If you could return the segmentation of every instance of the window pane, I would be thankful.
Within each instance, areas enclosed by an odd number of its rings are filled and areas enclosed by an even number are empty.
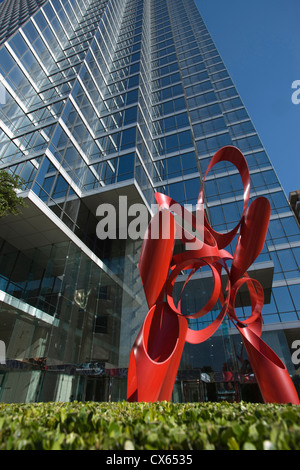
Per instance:
[[[273,292],[278,309],[281,312],[285,312],[294,310],[294,308],[289,291],[287,287],[275,287],[277,288],[273,288]]]

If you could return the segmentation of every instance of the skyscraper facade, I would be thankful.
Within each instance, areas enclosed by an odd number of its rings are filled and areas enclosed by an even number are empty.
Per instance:
[[[178,202],[195,206],[202,178],[214,153],[223,146],[232,145],[243,151],[251,174],[251,199],[261,195],[269,198],[272,212],[265,246],[251,269],[251,275],[261,282],[265,293],[263,337],[285,363],[296,385],[300,372],[296,347],[300,336],[300,234],[299,227],[264,147],[193,0],[5,0],[0,6],[0,86],[2,90],[0,109],[0,167],[22,178],[23,186],[20,195],[27,203],[20,215],[0,218],[0,340],[5,344],[5,358],[0,365],[1,383],[0,400],[6,402],[80,399],[85,400],[120,400],[126,398],[126,377],[130,350],[147,312],[145,297],[137,266],[143,239],[126,236],[126,224],[117,223],[117,236],[101,239],[97,234],[99,215],[97,209],[105,203],[115,206],[118,221],[134,203],[143,204],[150,213],[156,191],[169,195]],[[212,338],[201,345],[186,344],[173,394],[174,401],[261,399],[238,334],[226,320]],[[219,232],[228,231],[240,221],[243,204],[243,188],[237,168],[229,164],[218,164],[207,176],[205,186],[205,210],[212,226]],[[190,283],[182,306],[186,313],[194,312],[209,295],[211,279],[199,272]],[[245,291],[240,297],[236,310],[240,319],[247,319],[251,310]],[[218,304],[207,319],[193,323],[195,328],[206,326],[218,313]]]

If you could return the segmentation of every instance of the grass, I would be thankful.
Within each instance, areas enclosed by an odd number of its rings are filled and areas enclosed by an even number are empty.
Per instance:
[[[55,403],[20,404],[0,404],[0,450],[172,450],[277,450],[300,450],[300,407],[293,405],[234,403],[191,403],[179,404],[164,402],[151,404],[122,402],[104,403],[89,402]]]

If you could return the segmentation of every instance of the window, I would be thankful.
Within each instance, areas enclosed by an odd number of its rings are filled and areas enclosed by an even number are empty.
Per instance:
[[[177,176],[181,176],[181,166],[180,157],[178,156],[170,158],[169,157],[166,161],[168,176],[168,178],[173,178]]]
[[[15,64],[15,62],[12,58],[9,52],[3,47],[0,51],[0,69],[3,73],[4,76],[10,71]]]
[[[299,228],[293,216],[289,217],[287,217],[282,219],[282,224],[283,222],[284,229],[287,235],[287,236],[292,237],[290,236],[295,236],[296,239],[299,239]]]
[[[156,142],[159,149],[159,154],[161,155],[170,153],[176,150],[187,148],[193,145],[192,137],[190,130],[179,133],[170,135],[157,140]]]
[[[300,292],[299,285],[291,285],[293,286],[289,286],[290,293],[294,304],[296,308],[299,312],[300,314]]]
[[[280,220],[276,219],[278,220],[270,220],[269,224],[269,228],[268,230],[271,235],[272,238],[275,239],[282,238],[286,238],[284,230]]]
[[[277,251],[277,255],[279,259],[283,271],[288,271],[297,270],[297,265],[294,257],[291,250],[289,249],[287,250],[279,250]]]
[[[52,198],[60,198],[65,196],[67,192],[67,190],[69,186],[67,182],[65,180],[61,175],[59,175],[56,181],[56,183],[52,194]]]
[[[176,201],[176,202],[181,203],[185,201],[185,197],[184,188],[183,182],[177,182],[179,183],[174,183],[169,185],[168,188],[169,196]]]
[[[281,287],[276,287],[272,289],[276,304],[279,312],[284,312],[293,311],[294,307],[292,301],[288,288],[285,286]]]
[[[120,157],[119,157],[117,181],[122,181],[133,177],[134,167],[134,159],[135,155],[134,153],[130,153],[130,154]]]
[[[253,135],[255,136],[246,137],[241,139],[237,139],[235,140],[235,144],[242,152],[253,149],[257,148],[262,147],[260,140],[257,135]]]
[[[186,198],[188,203],[195,204],[196,204],[197,200],[198,200],[198,196],[200,189],[200,179],[198,178],[193,178],[195,179],[186,180],[185,183]]]
[[[198,171],[198,169],[194,152],[188,152],[190,153],[182,154],[181,156],[181,160],[182,164],[183,174],[187,174],[189,173]]]
[[[234,224],[238,223],[241,217],[241,215],[239,209],[238,204],[234,202],[234,203],[225,204],[224,206],[225,218],[226,223],[229,224],[234,223]]]
[[[209,208],[209,213],[211,221],[212,226],[215,227],[220,226],[220,225],[224,227],[225,222],[223,210],[221,206],[214,206]]]
[[[198,137],[204,136],[208,134],[223,130],[226,130],[226,125],[223,118],[221,117],[219,118],[214,119],[207,121],[206,121],[200,124],[197,124],[193,126],[196,139]]]
[[[108,332],[108,315],[100,315],[102,316],[97,316],[95,324],[95,333],[107,334]]]
[[[231,133],[234,135],[232,136],[237,136],[253,132],[255,132],[255,130],[251,122],[252,121],[245,121],[245,122],[234,125],[229,128]]]
[[[232,145],[232,142],[228,133],[224,133],[219,135],[208,138],[204,140],[197,141],[197,147],[199,156],[200,155],[214,152],[218,150],[223,146]]]
[[[126,125],[136,121],[137,119],[137,107],[135,106],[136,107],[128,108],[126,109],[124,115],[124,121],[123,125]]]
[[[23,38],[21,37],[20,33],[17,33],[10,41],[10,45],[11,45],[14,51],[19,58],[27,51],[28,51],[28,47],[25,42]]]

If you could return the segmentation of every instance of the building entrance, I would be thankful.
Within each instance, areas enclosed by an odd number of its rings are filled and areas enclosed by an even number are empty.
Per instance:
[[[183,393],[183,397],[185,402],[199,402],[206,401],[205,399],[206,395],[204,386],[203,382],[202,382],[198,380],[192,380],[188,381],[183,381],[182,385]]]
[[[110,379],[106,377],[89,377],[87,379],[85,391],[84,396],[84,401],[92,401],[99,402],[110,401]]]
[[[225,401],[232,402],[241,400],[241,396],[239,384],[235,382],[230,383],[226,382],[212,382],[208,383],[201,380],[180,380],[175,385],[172,398],[174,402],[208,402]]]

